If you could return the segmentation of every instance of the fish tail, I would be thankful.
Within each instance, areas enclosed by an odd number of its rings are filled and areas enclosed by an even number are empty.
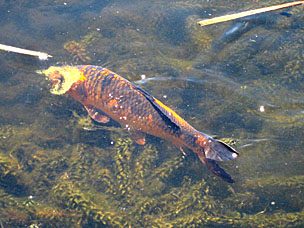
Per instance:
[[[237,151],[228,145],[220,141],[213,139],[213,138],[202,133],[198,134],[196,144],[198,144],[195,150],[195,151],[198,155],[200,159],[214,174],[220,177],[224,180],[230,183],[234,183],[234,181],[229,174],[216,163],[216,161],[225,161],[235,159],[239,154]]]
[[[207,168],[217,176],[221,178],[225,181],[229,183],[233,183],[236,182],[232,179],[230,174],[229,174],[217,164],[214,160],[208,159],[203,156],[202,155],[201,151],[200,153],[198,153],[200,160],[205,164]]]

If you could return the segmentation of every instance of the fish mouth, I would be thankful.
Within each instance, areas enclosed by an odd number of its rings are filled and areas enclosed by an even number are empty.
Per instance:
[[[56,88],[60,88],[62,84],[63,84],[65,80],[63,75],[62,74],[61,75],[59,71],[56,71],[52,72],[49,76],[49,80],[53,82],[51,88],[52,89],[54,89],[56,86]]]
[[[72,85],[76,82],[81,79],[82,75],[82,73],[77,67],[69,66],[55,67],[57,66],[52,66],[47,69],[42,71],[37,71],[37,73],[43,74],[45,75],[47,80],[51,82],[51,87],[50,92],[53,94],[58,95],[62,95],[69,91]]]
[[[54,89],[55,87],[60,85],[60,81],[58,80],[53,80],[53,82],[51,86],[51,89]]]

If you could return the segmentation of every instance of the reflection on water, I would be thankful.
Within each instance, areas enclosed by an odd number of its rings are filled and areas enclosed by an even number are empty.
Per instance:
[[[46,52],[55,57],[45,62],[11,53],[0,52],[0,114],[0,227],[9,227],[104,227],[304,227],[303,129],[304,125],[303,66],[303,6],[235,21],[201,28],[196,25],[197,19],[282,3],[283,1],[224,1],[93,1],[58,1],[0,1],[1,43]],[[147,146],[135,146],[114,121],[104,126],[91,122],[82,106],[67,96],[54,96],[49,93],[50,83],[34,72],[52,65],[89,64],[106,66],[131,81],[136,83],[174,109],[197,129],[234,144],[242,155],[235,161],[221,164],[236,178],[236,184],[230,185],[213,176],[190,150],[185,158],[168,142],[149,136]]]

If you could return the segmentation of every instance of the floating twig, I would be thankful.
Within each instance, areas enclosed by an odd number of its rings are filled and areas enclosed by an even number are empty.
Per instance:
[[[46,60],[50,57],[52,57],[52,56],[46,53],[35,51],[19,48],[11,46],[0,44],[0,50],[2,50],[10,52],[18,53],[28,55],[35,56],[39,58],[41,60]]]
[[[204,26],[217,23],[228,21],[244,17],[261,13],[277,10],[290,7],[304,4],[304,1],[297,1],[293,2],[277,5],[263,8],[252,10],[242,12],[233,14],[227,15],[222,16],[209,19],[202,20],[198,22],[199,25]]]

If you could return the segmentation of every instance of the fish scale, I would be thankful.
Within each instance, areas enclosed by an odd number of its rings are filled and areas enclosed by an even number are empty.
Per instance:
[[[91,117],[97,122],[106,123],[111,118],[119,123],[122,127],[127,129],[131,138],[137,143],[141,145],[145,145],[145,134],[149,134],[169,141],[179,148],[184,153],[183,146],[187,147],[195,152],[203,163],[215,174],[228,182],[233,183],[231,176],[222,169],[215,161],[227,161],[235,158],[239,155],[236,150],[220,141],[218,141],[207,135],[198,131],[189,124],[173,110],[148,93],[117,74],[105,68],[97,66],[86,65],[82,66],[74,66],[52,67],[44,71],[48,78],[54,82],[51,92],[58,95],[67,93],[83,104]]]
[[[122,117],[127,117],[127,121],[122,121],[126,124],[131,123],[141,126],[150,120],[154,123],[153,127],[159,128],[163,130],[171,130],[162,120],[158,113],[142,94],[141,91],[134,89],[137,87],[114,73],[109,72],[106,68],[85,68],[84,74],[87,79],[83,83],[83,85],[86,89],[88,95],[94,102],[98,102],[98,99],[103,100],[97,104],[96,107],[108,111],[105,113],[113,112],[112,117],[118,121],[122,120],[126,120]],[[81,94],[81,91],[77,90],[77,94]],[[81,88],[81,86],[77,86],[77,89]],[[115,103],[118,107],[115,109]]]

